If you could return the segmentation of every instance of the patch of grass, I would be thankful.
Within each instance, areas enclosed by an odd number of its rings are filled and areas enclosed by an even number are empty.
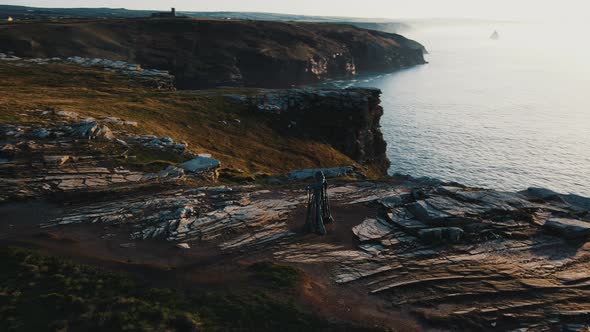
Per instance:
[[[186,300],[168,291],[165,296],[160,292],[141,287],[137,282],[123,275],[100,270],[89,266],[80,265],[54,257],[39,255],[26,250],[12,248],[0,250],[3,263],[0,281],[0,330],[5,331],[81,330],[88,331],[113,330],[143,331],[168,329],[192,331],[197,329],[204,324],[198,314],[185,309]]]
[[[184,162],[188,159],[180,153],[172,150],[163,150],[145,147],[138,144],[133,144],[128,147],[125,147],[113,142],[105,141],[86,141],[77,143],[76,148],[94,156],[107,158],[107,165],[113,167],[117,167],[122,165],[130,169],[146,172],[158,172],[169,166]]]
[[[32,251],[18,248],[1,248],[0,256],[4,266],[0,270],[0,331],[7,331],[178,331],[217,330],[291,330],[296,331],[319,330],[337,330],[345,327],[327,322],[303,309],[292,300],[278,300],[256,291],[242,293],[227,291],[195,291],[187,293],[169,289],[154,288],[125,274],[111,272],[99,268],[75,263],[61,258],[39,254]],[[258,263],[252,269],[254,275],[262,280],[267,280],[281,287],[292,286],[298,278],[298,272],[292,268]]]
[[[219,171],[219,179],[225,182],[232,183],[251,183],[255,181],[256,177],[250,173],[240,169],[224,168]]]
[[[169,150],[162,150],[146,148],[141,146],[132,146],[126,154],[130,157],[123,162],[128,165],[130,168],[146,172],[157,172],[162,170],[171,165],[175,165],[183,162],[187,159],[180,154]]]
[[[300,279],[300,274],[298,270],[290,266],[278,265],[268,262],[259,262],[250,266],[249,269],[252,273],[253,278],[256,280],[265,282],[275,287],[282,288],[287,288],[285,287],[293,288]]]
[[[3,123],[12,123],[23,122],[23,117],[18,115],[18,114],[4,112],[0,112],[0,122]]]

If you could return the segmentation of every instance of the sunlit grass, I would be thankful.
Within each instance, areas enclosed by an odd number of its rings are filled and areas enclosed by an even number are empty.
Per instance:
[[[76,66],[56,64],[39,66],[20,67],[0,62],[0,122],[9,123],[34,120],[19,115],[24,111],[32,109],[45,109],[50,108],[76,112],[94,117],[113,116],[140,123],[137,128],[124,127],[129,131],[160,136],[169,136],[175,140],[188,142],[190,151],[197,153],[210,153],[222,162],[222,167],[243,170],[249,173],[258,172],[273,174],[284,173],[294,169],[318,167],[329,167],[354,164],[352,160],[327,144],[287,137],[271,129],[268,117],[248,111],[242,107],[226,102],[223,95],[229,93],[253,93],[257,90],[239,89],[223,89],[203,91],[159,91],[147,89],[130,82],[129,77],[99,70],[81,68]]]

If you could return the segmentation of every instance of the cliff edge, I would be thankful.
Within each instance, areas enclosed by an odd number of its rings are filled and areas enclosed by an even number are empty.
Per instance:
[[[271,124],[274,129],[281,134],[308,140],[316,141],[328,144],[360,164],[371,168],[381,175],[386,175],[390,164],[386,154],[386,143],[380,129],[380,119],[383,114],[383,109],[380,105],[381,90],[368,88],[328,89],[305,89],[269,90],[245,99],[253,111],[267,114],[272,119]],[[235,100],[237,96],[230,96]]]

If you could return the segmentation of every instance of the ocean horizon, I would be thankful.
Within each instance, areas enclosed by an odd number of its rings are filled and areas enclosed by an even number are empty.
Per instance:
[[[432,177],[447,181],[454,181],[467,185],[513,191],[523,190],[529,187],[544,187],[555,191],[590,196],[590,101],[587,97],[590,82],[589,49],[581,44],[580,36],[581,28],[575,25],[561,26],[537,23],[476,23],[463,22],[459,24],[415,24],[413,29],[403,34],[424,44],[429,52],[426,56],[429,63],[391,73],[359,77],[353,80],[327,82],[326,86],[347,87],[376,87],[383,91],[382,102],[385,112],[381,122],[383,134],[388,144],[388,156],[392,163],[390,174],[396,173]],[[500,37],[497,41],[489,37],[496,30]]]

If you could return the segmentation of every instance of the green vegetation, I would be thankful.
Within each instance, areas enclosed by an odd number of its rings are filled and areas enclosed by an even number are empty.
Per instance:
[[[256,177],[250,173],[240,169],[224,168],[220,170],[219,178],[223,181],[229,183],[238,183],[236,184],[250,183],[255,181]]]
[[[179,154],[169,150],[161,150],[146,148],[139,145],[135,145],[130,147],[126,154],[128,156],[133,156],[133,159],[126,159],[121,161],[131,168],[134,169],[146,172],[157,172],[162,170],[169,166],[184,162],[188,159]]]
[[[283,294],[284,300],[279,300],[264,293],[264,287],[257,291],[194,291],[189,294],[168,289],[154,288],[125,274],[111,272],[94,267],[78,264],[58,257],[42,255],[28,250],[16,248],[2,248],[0,252],[3,267],[0,271],[0,331],[184,331],[207,330],[331,330],[339,327],[321,320],[305,311]],[[250,267],[254,277],[263,282],[269,280],[272,287],[286,287],[293,291],[299,277],[297,271],[291,268],[263,263]]]
[[[152,289],[145,291],[135,282],[124,276],[73,263],[53,257],[41,256],[28,251],[16,249],[5,249],[0,252],[4,266],[1,273],[0,296],[0,330],[7,331],[82,330],[161,330],[169,328],[191,330],[202,325],[202,321],[197,314],[183,310],[182,299],[169,292],[163,292]]]
[[[256,280],[264,282],[279,288],[289,287],[293,288],[300,279],[299,272],[293,267],[278,265],[268,262],[260,262],[252,265],[249,269],[253,274],[253,276]]]

